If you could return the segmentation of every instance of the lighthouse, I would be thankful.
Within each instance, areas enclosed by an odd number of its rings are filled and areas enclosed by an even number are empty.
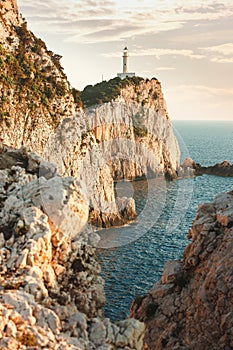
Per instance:
[[[126,73],[128,73],[128,57],[129,57],[128,53],[128,49],[129,48],[125,47],[123,53],[123,71],[124,75]]]
[[[119,73],[116,75],[122,79],[125,79],[127,77],[131,77],[135,76],[135,73],[129,72],[128,71],[128,64],[129,56],[128,49],[126,46],[123,51],[123,72],[121,73]]]

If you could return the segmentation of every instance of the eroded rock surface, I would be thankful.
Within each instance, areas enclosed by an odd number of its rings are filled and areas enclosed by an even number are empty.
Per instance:
[[[0,183],[0,349],[13,350],[17,349],[86,350],[97,349],[102,350],[131,349],[142,350],[144,331],[144,324],[134,319],[122,321],[117,324],[113,324],[107,319],[102,319],[102,308],[105,302],[103,280],[100,276],[100,268],[95,259],[95,249],[86,244],[85,237],[79,233],[86,223],[88,218],[89,206],[85,196],[80,189],[79,183],[72,177],[62,178],[58,175],[55,167],[34,154],[23,149],[19,151],[10,150],[9,154],[5,148],[1,158]],[[38,171],[42,166],[43,172]]]
[[[185,250],[182,260],[169,262],[165,264],[162,278],[146,296],[137,298],[132,305],[130,315],[146,322],[146,331],[145,342],[149,349],[174,349],[217,350],[221,349],[228,350],[233,349],[233,224],[233,191],[217,196],[213,203],[200,205],[196,217],[187,237],[193,240]]]

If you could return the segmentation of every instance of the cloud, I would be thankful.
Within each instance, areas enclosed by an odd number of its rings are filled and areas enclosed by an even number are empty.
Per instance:
[[[72,24],[74,25],[83,20],[89,20],[90,27],[92,25],[90,21],[96,18],[103,19],[111,18],[115,13],[114,7],[114,2],[109,0],[99,0],[98,2],[91,0],[77,0],[79,1],[71,0],[46,0],[40,0],[34,3],[29,0],[19,0],[20,10],[26,15],[27,19],[31,22],[32,26],[41,26],[42,21],[44,25],[44,30],[51,33],[54,29],[54,22],[49,20],[57,17],[57,23],[61,24],[59,28],[60,32],[66,31],[66,27]],[[65,27],[62,25],[66,23]],[[57,26],[55,29],[58,30]]]
[[[175,7],[175,13],[179,16],[184,17],[185,15],[187,20],[195,20],[193,19],[200,20],[212,20],[217,19],[223,17],[231,16],[233,13],[233,6],[231,1],[226,1],[219,3],[210,0],[206,0],[204,5],[202,1],[192,1],[192,0],[187,4]],[[183,2],[181,1],[177,1],[181,3]]]
[[[232,120],[233,96],[233,89],[220,88],[213,86],[201,85],[185,84],[181,84],[165,89],[165,93],[169,102],[169,108],[171,117],[175,119],[184,119],[203,120],[207,119],[226,120]]]
[[[213,3],[206,6],[207,5],[197,6],[191,6],[190,8],[184,7],[179,7],[175,9],[176,13],[180,13],[195,14],[203,14],[218,13],[221,11],[226,11],[229,9],[222,3]]]
[[[209,54],[210,58],[210,59],[212,62],[223,63],[233,63],[233,43],[225,43],[225,44],[214,46],[204,48],[200,48],[208,54]]]
[[[150,56],[154,56],[158,59],[159,59],[163,56],[182,56],[187,57],[191,59],[201,59],[206,56],[195,54],[192,50],[186,49],[174,49],[154,48],[150,48],[148,49],[139,49],[135,51],[130,52],[130,56],[137,57],[144,56],[142,57]],[[108,57],[117,57],[121,56],[119,52],[115,52],[113,53],[103,54],[103,56]]]
[[[157,66],[156,71],[168,71],[175,70],[175,68],[173,67],[158,67]]]
[[[220,98],[229,99],[233,102],[232,98],[233,96],[233,88],[231,89],[220,88],[211,86],[201,85],[186,84],[182,84],[182,85],[177,86],[174,91],[179,92],[185,92],[189,94],[190,98],[195,95],[197,97],[201,96],[201,97],[205,99],[209,99],[210,98],[215,100],[215,102],[217,97],[219,101],[220,100],[222,99]]]
[[[225,58],[215,57],[211,59],[212,62],[221,63],[233,63],[233,57],[229,58]]]
[[[225,44],[203,48],[205,50],[212,52],[216,52],[221,54],[225,56],[226,55],[232,55],[233,57],[233,43],[225,43]]]
[[[120,41],[126,38],[136,37],[148,34],[154,35],[157,33],[171,31],[181,28],[189,21],[212,20],[226,16],[233,15],[233,7],[231,1],[225,0],[220,3],[210,0],[206,0],[204,6],[202,0],[191,0],[187,3],[182,0],[170,0],[165,2],[158,0],[153,1],[149,0],[140,1],[130,0],[126,1],[120,0],[40,0],[33,2],[30,0],[19,0],[20,9],[29,21],[31,29],[37,32],[55,33],[67,35],[65,41],[83,43],[91,43],[105,41]],[[122,27],[126,27],[123,34]],[[99,21],[97,28],[96,21]]]
[[[128,25],[123,21],[118,21],[118,23],[110,19],[107,26],[104,25],[104,21],[100,20],[96,22],[95,26],[93,22],[93,27],[89,27],[87,31],[83,35],[82,31],[78,34],[71,36],[64,41],[69,42],[73,42],[89,44],[91,43],[106,42],[122,41],[132,37],[135,33],[139,33],[139,32],[143,33],[143,30],[139,26],[129,23]]]
[[[193,59],[200,59],[204,57],[203,55],[193,54],[195,53],[191,50],[187,49],[175,49],[153,48],[151,49],[147,49],[139,51],[141,52],[136,52],[132,53],[132,56],[154,56],[159,59],[163,56],[169,56],[167,55],[178,56],[184,56]]]

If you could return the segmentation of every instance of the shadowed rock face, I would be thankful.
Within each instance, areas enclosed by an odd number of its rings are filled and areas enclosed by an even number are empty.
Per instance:
[[[146,325],[146,331],[145,342],[150,350],[167,349],[220,350],[218,349],[230,350],[233,346],[233,314],[232,310],[233,302],[233,262],[232,258],[233,250],[233,191],[217,196],[213,203],[200,204],[196,217],[187,237],[193,240],[185,250],[182,260],[169,262],[165,264],[161,281],[155,284],[154,288],[143,297],[136,299],[131,307],[131,316],[144,321]]]
[[[62,178],[58,175],[55,167],[38,156],[25,150],[11,150],[3,149],[0,153],[0,332],[0,349],[12,350],[17,349],[86,350],[99,348],[108,350],[131,349],[141,350],[143,345],[144,324],[134,319],[123,320],[114,325],[107,319],[102,318],[102,308],[105,302],[104,289],[104,282],[100,275],[100,268],[95,259],[95,249],[87,244],[87,239],[91,239],[80,232],[88,220],[88,204],[76,180],[72,177]]]

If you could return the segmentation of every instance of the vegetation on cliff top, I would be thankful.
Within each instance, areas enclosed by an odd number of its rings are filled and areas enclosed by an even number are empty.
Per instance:
[[[127,78],[123,80],[118,77],[114,78],[109,80],[110,81],[105,81],[95,84],[94,86],[90,85],[86,86],[83,91],[82,91],[80,96],[83,103],[85,107],[88,107],[93,106],[97,104],[106,103],[117,98],[120,94],[121,89],[129,85],[133,85],[137,86],[144,79],[140,77],[135,77]]]
[[[52,102],[58,98],[65,97],[69,92],[69,88],[66,82],[66,77],[60,63],[61,56],[55,54],[51,51],[47,50],[45,43],[40,39],[36,38],[27,28],[25,21],[21,26],[15,27],[7,39],[8,44],[14,49],[9,51],[4,43],[0,43],[0,82],[1,86],[0,101],[0,123],[5,122],[6,126],[11,126],[12,110],[12,99],[15,105],[19,104],[18,109],[27,111],[34,112],[36,108],[41,108],[47,111],[50,115],[56,124],[59,118],[56,108],[53,108]],[[14,43],[18,37],[18,45],[14,47]]]

